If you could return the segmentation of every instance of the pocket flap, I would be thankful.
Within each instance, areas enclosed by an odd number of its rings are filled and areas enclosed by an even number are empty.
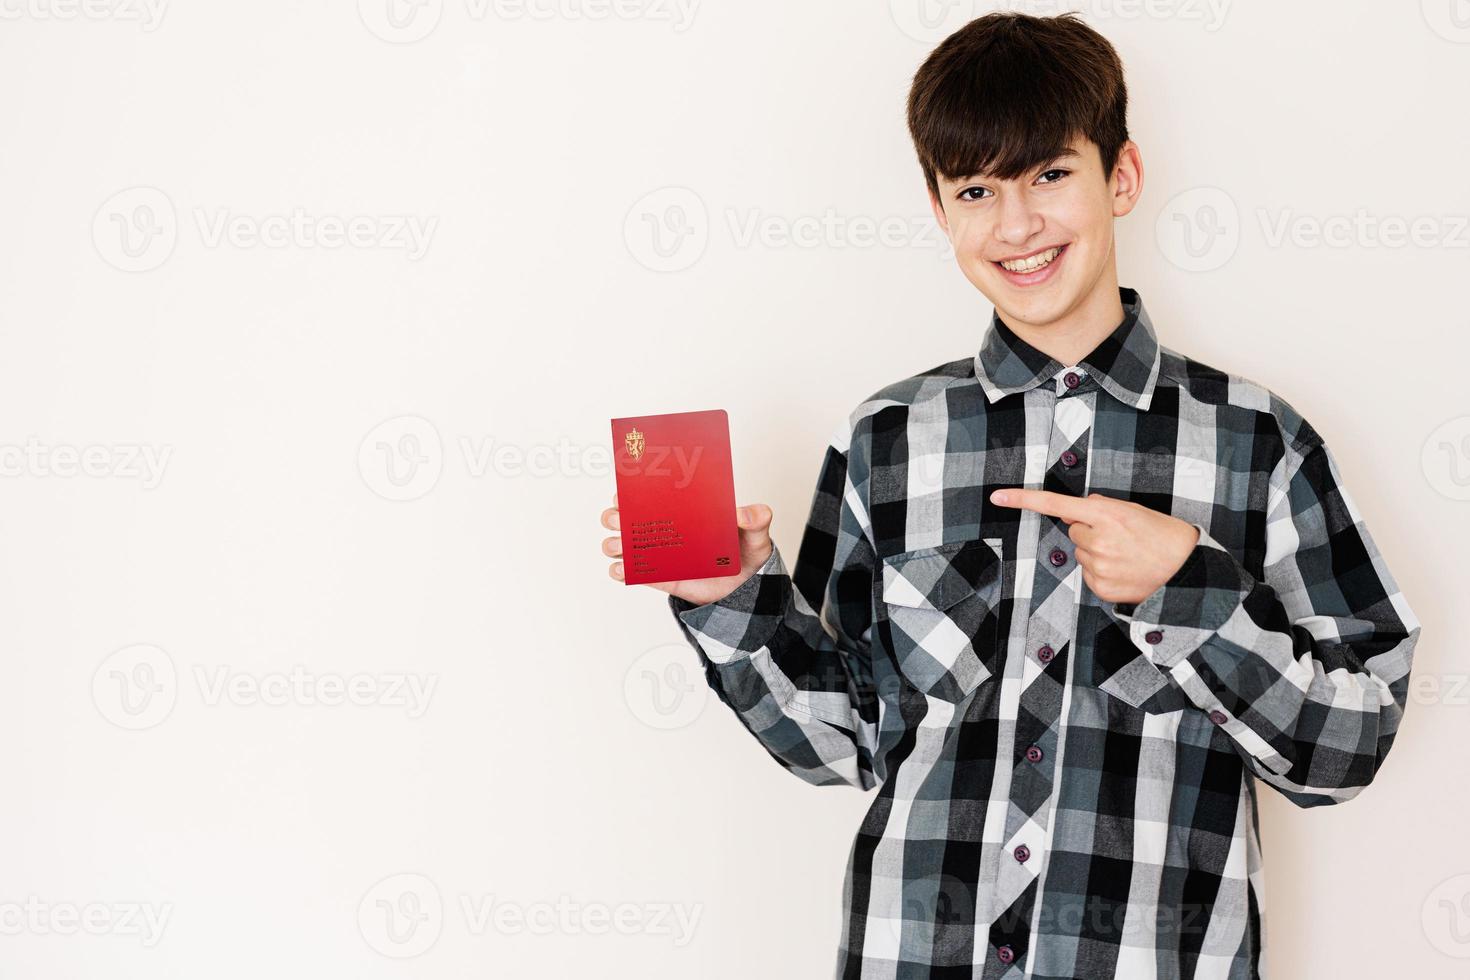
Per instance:
[[[977,538],[912,551],[884,558],[882,597],[885,602],[906,607],[946,609],[967,596],[983,590],[999,579],[1002,571],[1001,538],[981,539]]]
[[[1124,701],[1134,707],[1143,707],[1151,697],[1170,684],[1168,678],[1143,655],[1139,654],[1123,667],[1113,673],[1099,685],[1100,689]]]
[[[1133,707],[1153,714],[1179,709],[1188,703],[1185,694],[1172,679],[1135,646],[1129,636],[1116,622],[1109,620],[1096,632],[1093,648],[1093,681],[1099,689]],[[1107,616],[1099,606],[1087,606],[1093,616]]]

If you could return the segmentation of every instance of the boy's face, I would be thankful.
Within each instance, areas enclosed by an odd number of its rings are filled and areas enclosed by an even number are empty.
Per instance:
[[[1017,180],[1003,181],[976,176],[955,180],[938,177],[939,199],[930,198],[938,221],[949,237],[963,273],[1007,320],[1041,328],[1097,303],[1116,303],[1117,276],[1113,250],[1113,220],[1131,211],[1142,188],[1142,168],[1136,144],[1128,140],[1112,174],[1104,174],[1097,145],[1079,136],[1064,155],[1045,162]]]

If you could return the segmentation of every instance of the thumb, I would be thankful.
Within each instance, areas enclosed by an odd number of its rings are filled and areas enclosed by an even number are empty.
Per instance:
[[[767,535],[773,516],[773,511],[769,506],[762,504],[753,504],[739,507],[737,511],[737,522],[742,534]]]

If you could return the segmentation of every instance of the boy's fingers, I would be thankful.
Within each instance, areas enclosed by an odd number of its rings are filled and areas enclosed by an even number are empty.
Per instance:
[[[769,506],[762,504],[744,505],[737,509],[737,519],[739,527],[743,530],[757,531],[766,527],[770,524],[773,514],[772,510]]]
[[[621,550],[621,540],[620,536],[606,537],[602,543],[602,549],[604,554],[610,557],[620,557],[622,553]]]
[[[620,530],[620,523],[619,512],[617,508],[606,508],[601,515],[601,522],[604,527],[610,530]]]
[[[1080,521],[1087,523],[1095,513],[1095,505],[1084,498],[1043,490],[1012,488],[993,492],[990,499],[998,505],[1022,508],[1057,517],[1067,522]]]

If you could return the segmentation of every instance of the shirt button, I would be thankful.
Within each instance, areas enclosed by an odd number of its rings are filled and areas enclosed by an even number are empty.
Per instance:
[[[1163,638],[1163,632],[1159,630],[1150,630],[1145,634],[1145,639],[1150,645],[1155,645],[1161,642]]]
[[[1068,388],[1076,388],[1081,382],[1080,376],[1075,372],[1068,371],[1064,378],[1064,382]]]
[[[1067,559],[1067,553],[1060,549],[1053,549],[1048,557],[1053,566],[1060,566],[1066,563]]]
[[[1044,664],[1050,663],[1054,656],[1054,649],[1049,645],[1044,645],[1037,650],[1037,656],[1040,662]]]
[[[1043,752],[1038,746],[1032,745],[1026,749],[1025,756],[1028,761],[1032,763],[1039,763],[1043,757]]]
[[[1078,458],[1076,453],[1070,450],[1066,450],[1061,455],[1061,461],[1065,466],[1070,467],[1074,466],[1077,462]]]
[[[1023,863],[1027,861],[1030,855],[1029,848],[1023,844],[1018,846],[1013,850],[1013,855],[1018,862]]]
[[[1218,725],[1224,725],[1228,720],[1228,716],[1223,712],[1219,710],[1213,710],[1209,713],[1209,717],[1212,722]]]
[[[1002,945],[997,950],[997,957],[1003,964],[1009,964],[1013,962],[1015,958],[1014,950],[1008,945]]]

